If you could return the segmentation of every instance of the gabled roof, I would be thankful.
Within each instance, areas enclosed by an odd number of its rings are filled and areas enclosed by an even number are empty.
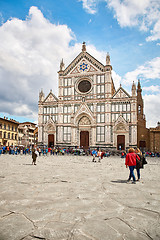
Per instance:
[[[82,116],[86,115],[90,118],[91,122],[94,122],[93,114],[86,103],[83,102],[79,107],[76,112],[74,118],[74,122],[76,122],[78,118],[78,121],[81,117]]]
[[[121,124],[125,124],[128,123],[121,114],[120,114],[118,118],[115,122],[115,125]]]
[[[112,97],[112,98],[116,99],[114,98],[130,98],[131,96],[123,89],[121,85],[120,86],[117,91],[116,91]]]
[[[66,68],[64,71],[64,75],[66,75],[70,73],[78,64],[83,59],[88,61],[94,68],[103,72],[105,70],[105,66],[92,56],[87,52],[81,52]]]
[[[43,102],[58,102],[58,99],[52,92],[51,90],[50,92],[44,100]]]

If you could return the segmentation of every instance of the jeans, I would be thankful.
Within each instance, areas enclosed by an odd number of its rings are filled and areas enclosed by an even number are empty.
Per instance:
[[[135,179],[134,170],[136,166],[129,166],[130,172],[129,179],[130,181],[131,177],[133,177],[133,181],[137,180]]]
[[[140,169],[137,169],[137,174],[139,180],[140,178]]]

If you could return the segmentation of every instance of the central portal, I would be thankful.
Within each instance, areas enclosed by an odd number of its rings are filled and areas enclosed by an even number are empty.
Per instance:
[[[117,150],[125,150],[125,135],[118,135],[117,138]]]
[[[80,147],[84,147],[82,148],[87,149],[89,148],[89,132],[87,131],[81,131],[80,134]]]
[[[48,147],[54,147],[54,134],[49,134],[48,137]]]

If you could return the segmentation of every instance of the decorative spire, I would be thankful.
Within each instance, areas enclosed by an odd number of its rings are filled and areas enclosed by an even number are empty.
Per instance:
[[[132,96],[136,96],[136,86],[133,80],[132,89]]]
[[[39,101],[44,101],[44,98],[45,96],[43,92],[43,90],[42,88],[39,94]]]
[[[85,52],[86,52],[86,44],[87,43],[83,42],[82,47],[82,51]]]
[[[110,57],[109,52],[107,52],[106,59],[106,65],[110,65]]]
[[[62,60],[60,64],[60,71],[64,71],[65,67],[65,65],[63,61],[63,57]]]
[[[137,91],[141,91],[140,92],[142,91],[140,81],[140,79],[138,79]]]

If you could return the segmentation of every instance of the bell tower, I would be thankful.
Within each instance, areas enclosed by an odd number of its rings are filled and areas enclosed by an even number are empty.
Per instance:
[[[138,80],[137,93],[137,120],[145,120],[145,116],[143,114],[143,103],[142,94],[142,90],[140,82],[140,80]]]
[[[142,90],[140,82],[140,80],[138,80],[137,91],[137,145],[143,152],[143,150],[147,150],[149,147],[149,131],[146,127],[146,121],[144,113],[144,105],[142,95]]]

